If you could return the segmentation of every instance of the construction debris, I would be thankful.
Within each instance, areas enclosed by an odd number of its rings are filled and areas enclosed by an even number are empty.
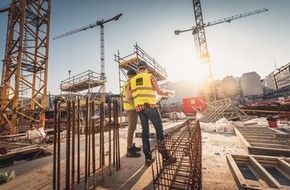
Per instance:
[[[15,170],[14,170],[10,172],[1,172],[0,175],[0,184],[9,182],[11,180],[14,178],[15,178]]]

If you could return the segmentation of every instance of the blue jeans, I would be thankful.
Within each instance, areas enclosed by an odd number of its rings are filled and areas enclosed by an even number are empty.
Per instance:
[[[137,113],[139,115],[142,127],[142,134],[143,152],[144,154],[146,159],[150,159],[151,157],[150,151],[149,132],[149,120],[151,121],[155,129],[156,133],[157,141],[158,143],[162,141],[164,138],[163,127],[161,119],[160,114],[157,108],[145,108],[145,109]],[[162,155],[163,157],[166,156],[167,152],[163,147],[162,149],[164,150],[159,151]]]

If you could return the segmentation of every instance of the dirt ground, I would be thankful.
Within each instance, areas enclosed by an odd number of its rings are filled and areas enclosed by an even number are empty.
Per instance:
[[[238,189],[233,177],[228,166],[226,156],[228,154],[247,154],[247,152],[242,145],[240,140],[232,133],[203,132],[202,133],[202,171],[203,190],[233,190]]]

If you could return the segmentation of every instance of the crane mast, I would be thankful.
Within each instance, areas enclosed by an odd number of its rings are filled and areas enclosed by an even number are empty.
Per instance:
[[[209,66],[209,79],[211,83],[211,87],[210,92],[212,93],[212,97],[208,97],[209,102],[216,102],[216,97],[214,83],[213,84],[212,70],[210,62],[210,58],[207,46],[206,36],[205,31],[205,27],[211,26],[227,22],[229,23],[233,20],[257,14],[264,12],[269,10],[267,8],[259,9],[250,12],[244,13],[221,19],[220,20],[206,23],[204,23],[203,18],[200,0],[192,0],[193,4],[194,13],[195,19],[195,26],[189,29],[183,30],[176,30],[174,31],[175,35],[179,35],[181,33],[191,31],[194,36],[195,47],[198,55],[202,62],[208,64]]]
[[[100,50],[101,72],[101,80],[104,82],[102,86],[102,101],[105,102],[105,90],[106,92],[105,85],[106,78],[105,73],[105,61],[104,35],[104,24],[114,20],[117,21],[122,15],[122,13],[119,14],[109,19],[105,20],[103,19],[99,21],[96,21],[96,22],[85,26],[65,33],[60,35],[53,38],[53,40],[65,37],[70,35],[90,29],[95,27],[100,26]]]
[[[45,127],[45,121],[46,99],[47,85],[49,40],[50,22],[50,0],[27,1],[17,0],[13,0],[8,8],[0,10],[0,12],[8,11],[8,20],[5,57],[3,64],[2,77],[1,82],[3,86],[1,102],[0,127],[0,133],[13,134],[17,133],[20,125],[24,125],[26,123],[33,123],[40,127]]]

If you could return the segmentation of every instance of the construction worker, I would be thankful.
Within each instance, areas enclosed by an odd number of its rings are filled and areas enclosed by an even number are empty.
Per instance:
[[[163,127],[161,117],[156,104],[155,91],[160,95],[168,96],[168,92],[161,90],[158,84],[156,79],[153,75],[148,73],[148,67],[146,62],[142,61],[138,64],[138,74],[130,80],[131,94],[127,94],[128,97],[132,96],[134,101],[135,106],[141,122],[142,128],[142,134],[143,152],[145,156],[145,166],[149,167],[154,160],[150,152],[149,131],[149,119],[154,126],[156,132],[157,142],[160,143],[158,150],[161,154],[163,158],[163,163],[167,165],[175,162],[175,158],[169,155],[169,152],[165,149],[165,145],[161,143],[164,138]]]
[[[123,107],[126,113],[128,122],[127,141],[127,150],[126,157],[139,157],[142,155],[141,154],[137,152],[141,151],[141,147],[137,147],[136,148],[135,143],[133,143],[133,136],[136,129],[137,122],[138,118],[138,115],[135,109],[135,107],[134,102],[132,98],[127,98],[127,94],[130,89],[129,86],[129,80],[137,74],[135,70],[131,69],[127,71],[128,80],[124,83],[122,91],[123,99]]]

